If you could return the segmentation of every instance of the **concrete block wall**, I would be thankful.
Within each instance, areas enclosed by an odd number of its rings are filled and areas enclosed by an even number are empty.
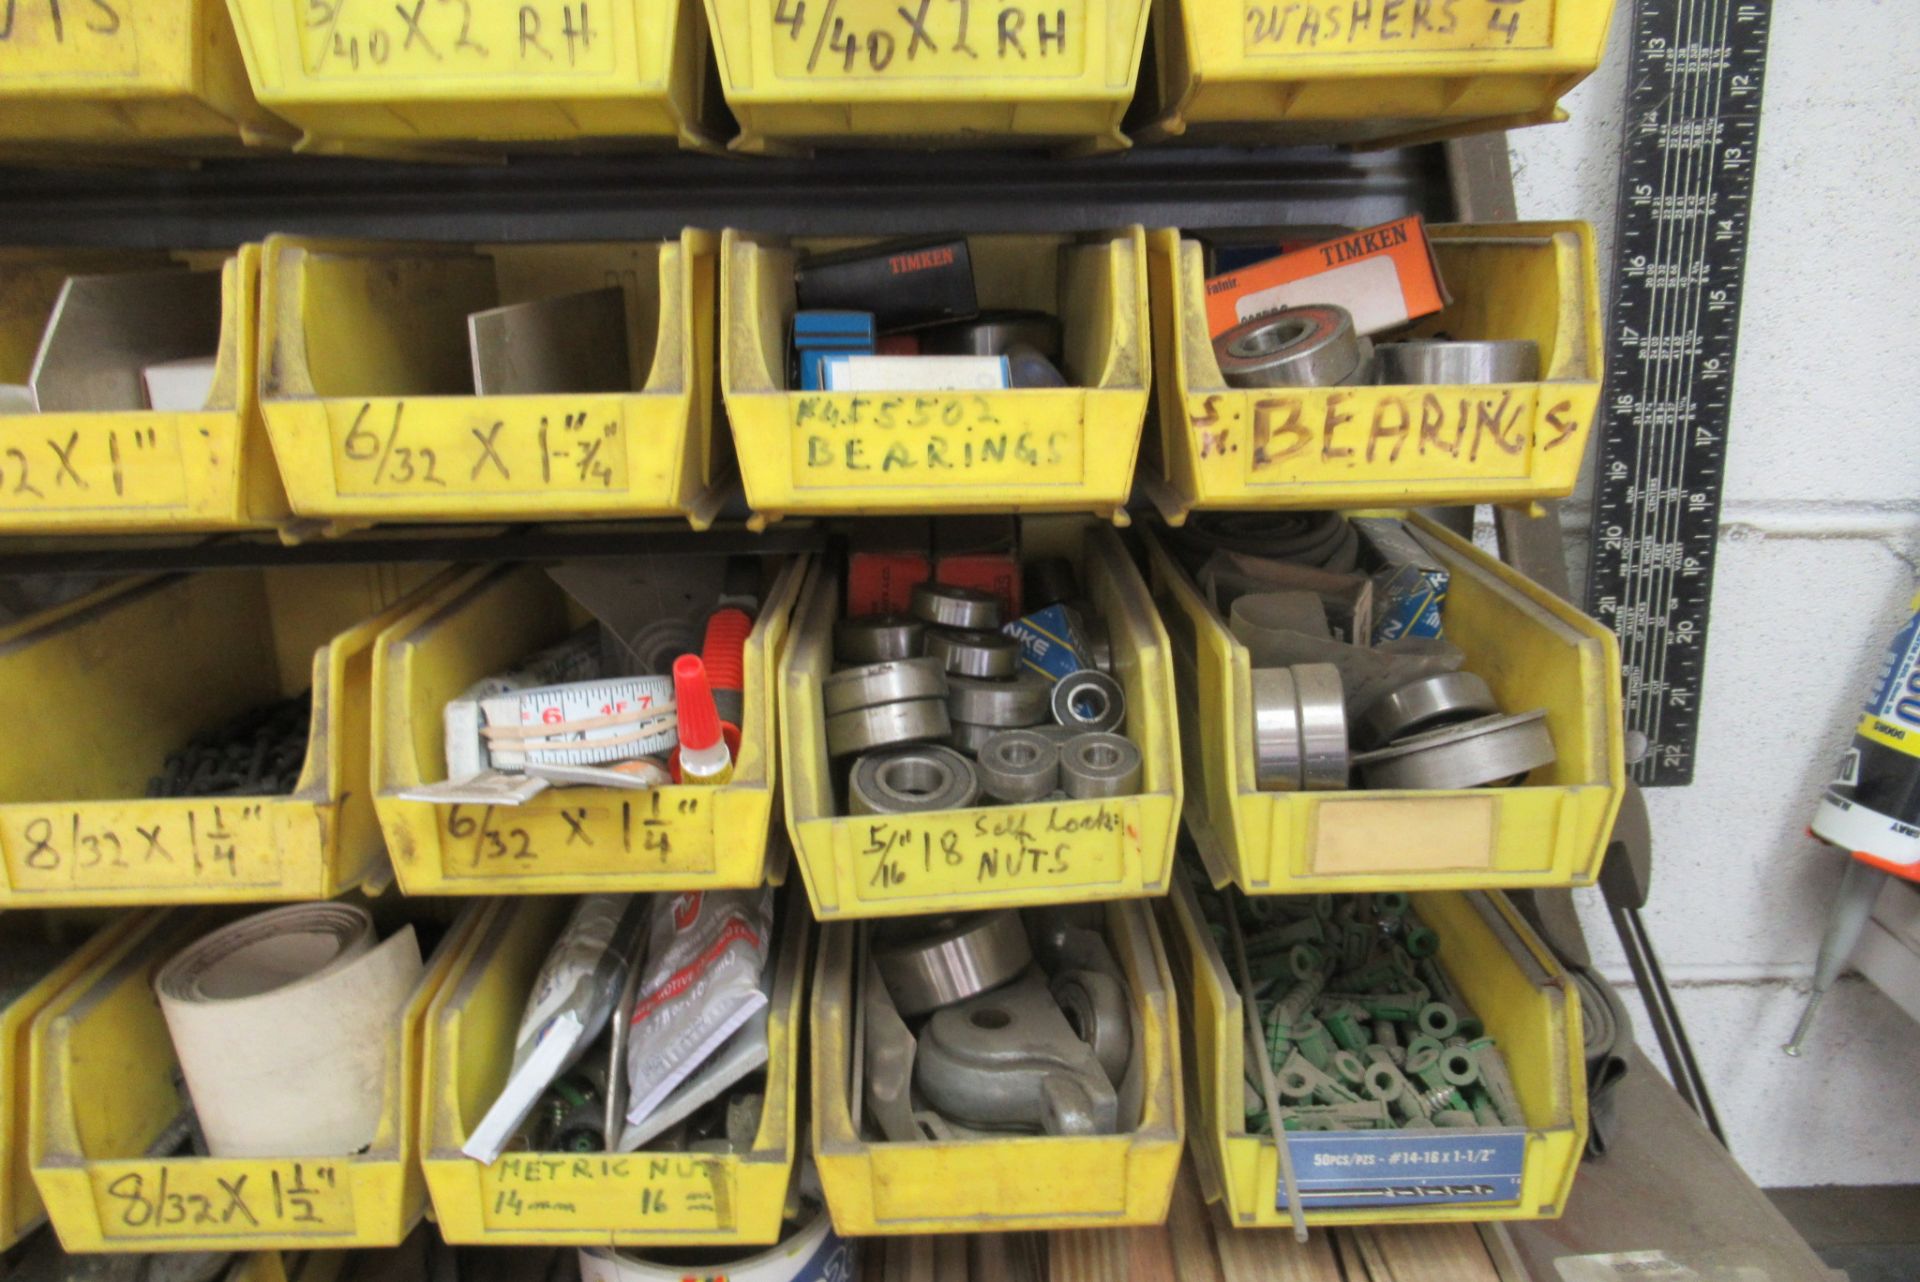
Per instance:
[[[1804,832],[1819,790],[1850,736],[1860,702],[1920,577],[1920,353],[1920,260],[1911,239],[1920,187],[1919,29],[1889,0],[1830,0],[1820,5],[1774,5],[1709,643],[1698,771],[1693,786],[1648,793],[1655,843],[1654,891],[1645,916],[1737,1156],[1762,1185],[1920,1183],[1920,1026],[1857,977],[1829,997],[1805,1059],[1791,1060],[1778,1051],[1800,1013],[1825,912],[1844,858]],[[1618,7],[1607,65],[1567,101],[1573,121],[1510,135],[1520,217],[1589,219],[1599,230],[1603,270],[1610,254],[1629,5]],[[1599,966],[1618,983],[1632,978],[1595,892],[1582,892],[1584,917]],[[1578,585],[1585,563],[1589,510],[1583,498],[1566,506],[1570,562]],[[1660,1057],[1641,1015],[1639,1035],[1651,1059]]]

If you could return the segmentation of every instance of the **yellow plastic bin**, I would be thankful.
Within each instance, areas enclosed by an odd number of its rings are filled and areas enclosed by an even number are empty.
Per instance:
[[[844,815],[836,798],[836,771],[827,754],[820,682],[831,670],[831,625],[845,610],[840,577],[824,566],[816,567],[803,590],[792,641],[780,663],[781,732],[786,819],[817,917],[822,920],[972,910],[1165,894],[1183,788],[1168,640],[1144,583],[1112,528],[1089,522],[1028,520],[1023,527],[1024,556],[1064,555],[1078,564],[1085,593],[1110,630],[1114,674],[1127,695],[1126,733],[1142,751],[1144,780],[1138,795],[1113,799],[1030,803],[888,816]]]
[[[1591,230],[1584,222],[1434,226],[1427,229],[1452,304],[1415,325],[1413,334],[1464,339],[1532,339],[1539,344],[1542,382],[1473,386],[1352,386],[1292,389],[1229,388],[1216,362],[1205,315],[1205,260],[1201,244],[1162,229],[1149,236],[1158,383],[1158,431],[1143,472],[1155,504],[1176,524],[1193,508],[1306,508],[1521,501],[1569,495],[1576,481],[1598,401],[1603,349]]]
[[[8,1104],[0,1110],[0,1247],[10,1247],[45,1220],[45,1209],[32,1175],[28,1153],[29,1115],[28,1067],[30,1026],[35,1017],[68,985],[136,924],[132,914],[110,920],[98,915],[83,918],[68,914],[10,912],[0,915],[0,950],[18,961],[24,951],[48,950],[59,959],[46,969],[24,972],[32,981],[12,994],[0,1014],[0,1090]]]
[[[1261,0],[1155,0],[1154,33],[1156,80],[1143,86],[1136,137],[1156,141],[1182,135],[1195,142],[1351,143],[1388,146],[1566,119],[1558,100],[1599,66],[1613,6],[1589,0],[1415,0],[1402,4],[1292,4]]]
[[[1118,126],[1132,101],[1148,24],[1147,0],[1053,0],[974,7],[951,0],[834,0],[706,0],[723,92],[742,132],[731,146],[748,152],[777,151],[817,144],[924,147],[1053,145],[1079,150],[1111,151],[1128,145]]]
[[[777,1241],[796,1156],[798,1051],[811,922],[802,896],[787,893],[775,934],[778,951],[768,1021],[769,1060],[760,1128],[748,1153],[718,1156],[643,1149],[632,1153],[509,1153],[487,1166],[464,1156],[460,1149],[506,1080],[515,1029],[538,969],[574,902],[561,897],[528,897],[489,905],[477,948],[436,999],[427,1019],[425,1171],[442,1237],[451,1243],[626,1246],[759,1244]]]
[[[401,1241],[424,1210],[427,1195],[419,1164],[420,1072],[424,1017],[430,1001],[472,942],[473,913],[449,927],[402,1015],[400,1050],[386,1068],[382,1123],[368,1150],[345,1157],[233,1158],[146,1155],[188,1104],[184,1088],[176,1084],[177,1059],[152,983],[160,967],[181,948],[245,910],[201,908],[150,912],[54,1000],[33,1023],[30,1154],[33,1172],[62,1245],[72,1252],[183,1250],[313,1249],[393,1245]],[[433,910],[415,902],[405,914],[416,920]]]
[[[715,236],[691,229],[671,241],[585,244],[438,246],[273,237],[266,242],[262,289],[262,397],[268,430],[296,513],[351,522],[545,520],[678,515],[703,529],[716,512],[731,467],[712,430]],[[477,397],[466,320],[473,312],[613,285],[624,290],[632,391]]]
[[[618,0],[586,5],[549,2],[525,4],[432,0],[425,5],[356,5],[347,0],[227,0],[258,99],[306,132],[300,149],[326,153],[411,155],[435,149],[470,150],[491,146],[652,140],[710,147],[717,145],[703,16],[694,0],[655,4]]]
[[[787,387],[789,333],[796,305],[792,274],[802,251],[851,244],[763,237],[730,230],[722,235],[722,387],[749,503],[763,522],[791,514],[916,514],[1023,511],[1092,512],[1123,522],[1146,408],[1150,365],[1144,231],[1137,227],[1086,235],[1006,235],[967,237],[982,308],[1029,308],[1059,314],[1064,326],[1064,374],[1078,385],[1067,388],[912,394],[801,392]]]
[[[0,533],[186,532],[269,526],[284,519],[289,511],[259,409],[256,389],[259,246],[246,244],[231,254],[85,250],[0,250],[0,365],[0,383],[27,384],[44,329],[68,276],[144,272],[182,265],[221,272],[220,338],[214,386],[208,407],[195,412],[131,411],[0,415]]]
[[[1023,1136],[943,1142],[899,1143],[864,1139],[852,1113],[855,936],[859,925],[823,927],[810,1012],[815,1158],[836,1231],[843,1235],[969,1233],[1160,1225],[1165,1219],[1179,1162],[1185,1124],[1175,986],[1153,913],[1139,900],[1106,903],[1106,937],[1127,977],[1134,1033],[1133,1054],[1142,1059],[1142,1105],[1133,1130],[1105,1136]]]
[[[125,0],[14,0],[0,8],[0,154],[71,165],[75,154],[145,151],[196,154],[237,151],[247,141],[291,140],[291,132],[255,101],[222,0],[172,0],[164,5]]]
[[[1503,1053],[1527,1125],[1516,1141],[1513,1131],[1402,1131],[1355,1136],[1348,1165],[1317,1164],[1314,1137],[1298,1132],[1289,1137],[1301,1181],[1323,1181],[1331,1174],[1366,1173],[1357,1162],[1370,1152],[1384,1173],[1392,1171],[1392,1151],[1428,1159],[1440,1143],[1452,1157],[1462,1141],[1485,1140],[1465,1159],[1467,1170],[1480,1161],[1519,1178],[1514,1198],[1502,1201],[1438,1201],[1400,1206],[1306,1207],[1307,1222],[1314,1225],[1409,1223],[1556,1218],[1564,1207],[1586,1139],[1588,1119],[1579,1001],[1570,979],[1504,897],[1496,892],[1439,892],[1414,894],[1412,907],[1440,938],[1439,960]],[[1179,874],[1168,900],[1175,965],[1189,995],[1188,1087],[1195,1120],[1190,1135],[1203,1190],[1210,1202],[1225,1199],[1231,1224],[1244,1228],[1284,1226],[1291,1220],[1281,1201],[1277,1152],[1270,1133],[1252,1134],[1246,1130],[1247,1072],[1245,1014],[1233,970],[1208,930],[1191,882]]]
[[[561,639],[587,619],[567,593],[536,567],[511,566],[469,571],[388,627],[376,646],[373,701],[379,712],[373,747],[373,776],[380,819],[401,887],[408,894],[500,894],[707,889],[758,885],[767,877],[774,780],[772,684],[805,567],[796,561],[780,570],[745,646],[741,750],[730,782],[718,788],[681,785],[638,791],[588,786],[550,789],[522,806],[492,807],[401,800],[397,792],[445,777],[444,704],[474,683]]]
[[[262,901],[327,897],[386,872],[367,774],[373,643],[395,605],[428,571],[404,567],[328,567],[218,572],[128,580],[0,631],[0,712],[11,725],[33,728],[32,742],[0,756],[0,852],[5,853],[6,901],[16,906]],[[314,708],[306,761],[295,789],[287,795],[150,799],[145,793],[167,754],[240,713],[311,688]]]
[[[1216,885],[1232,881],[1249,894],[1591,885],[1599,869],[1624,787],[1618,648],[1610,631],[1423,517],[1410,520],[1451,578],[1444,610],[1445,636],[1466,654],[1466,668],[1483,677],[1506,712],[1545,708],[1558,759],[1515,787],[1451,790],[1258,791],[1254,784],[1251,656],[1158,540],[1147,534],[1152,592],[1169,630],[1181,703],[1188,827]]]

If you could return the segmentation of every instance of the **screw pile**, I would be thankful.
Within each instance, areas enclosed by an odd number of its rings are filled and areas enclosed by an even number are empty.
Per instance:
[[[290,793],[297,783],[306,757],[311,715],[311,691],[253,708],[216,728],[193,738],[188,744],[166,756],[163,774],[150,778],[147,795],[153,798],[274,795]]]

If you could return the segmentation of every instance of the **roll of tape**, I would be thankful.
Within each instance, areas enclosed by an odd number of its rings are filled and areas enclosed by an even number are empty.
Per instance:
[[[1002,622],[1001,600],[991,593],[964,586],[923,581],[912,589],[910,610],[913,616],[938,627],[988,631],[998,628]]]
[[[1369,788],[1383,789],[1463,789],[1502,783],[1554,762],[1556,754],[1542,709],[1508,716],[1497,715],[1447,726],[1396,742],[1388,747],[1361,754],[1355,759]]]
[[[1347,788],[1350,768],[1348,727],[1345,713],[1344,692],[1338,668],[1331,664],[1301,664],[1290,667],[1299,703],[1302,770],[1302,787],[1307,790],[1337,790]]]
[[[997,679],[1012,678],[1018,670],[1020,645],[1014,638],[992,631],[935,628],[929,630],[926,639],[927,656],[938,660],[949,674],[976,678]]]
[[[947,678],[949,715],[955,721],[980,725],[1013,728],[1034,725],[1047,717],[1053,684],[1037,674],[1021,671],[1013,679],[995,681],[956,676]]]
[[[1380,385],[1487,384],[1534,382],[1540,378],[1539,347],[1533,340],[1475,340],[1471,341],[1418,341],[1381,344],[1375,347],[1374,381]]]
[[[1214,338],[1215,357],[1228,386],[1263,388],[1329,386],[1350,383],[1366,368],[1368,347],[1356,332],[1350,312],[1331,303],[1292,307],[1250,318]]]
[[[1374,701],[1360,720],[1368,745],[1383,745],[1448,724],[1498,713],[1499,707],[1484,679],[1470,672],[1458,671],[1421,677],[1394,690]]]
[[[1127,710],[1124,690],[1113,677],[1093,669],[1081,669],[1062,678],[1054,684],[1051,699],[1051,711],[1055,723],[1083,732],[1115,732],[1124,724]]]
[[[862,756],[854,765],[849,784],[850,809],[856,814],[920,813],[967,808],[976,802],[981,788],[973,764],[949,747],[932,745],[887,750]]]
[[[906,919],[887,924],[873,946],[873,957],[902,1017],[909,1018],[982,994],[1019,976],[1033,960],[1027,935],[1019,914],[1012,909],[980,913]]]
[[[863,707],[825,718],[825,735],[830,756],[839,757],[861,753],[892,745],[922,742],[946,737],[952,731],[944,699],[931,698]]]
[[[833,1230],[830,1218],[823,1205],[775,1246],[744,1255],[733,1250],[673,1248],[669,1257],[658,1264],[647,1259],[644,1253],[603,1247],[583,1248],[579,1253],[580,1282],[848,1282],[859,1275],[856,1240],[840,1238]]]
[[[204,935],[168,961],[155,978],[155,989],[202,1130],[214,1157],[343,1156],[371,1144],[382,1120],[389,1058],[398,1055],[401,1015],[422,974],[421,954],[411,925],[376,944],[372,918],[363,908],[345,903],[294,904],[254,914]]]
[[[928,658],[911,658],[874,663],[832,674],[821,682],[821,692],[824,711],[829,716],[861,708],[920,699],[942,699],[949,693],[946,675],[938,661]]]
[[[843,618],[834,624],[834,657],[838,663],[867,664],[917,657],[922,651],[925,622],[896,613]]]

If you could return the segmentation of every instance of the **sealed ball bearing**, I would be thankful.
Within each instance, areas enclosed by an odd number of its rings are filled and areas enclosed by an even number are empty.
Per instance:
[[[856,814],[889,814],[912,813],[968,808],[977,801],[980,790],[974,766],[954,750],[937,744],[893,749],[864,755],[854,765],[849,784],[849,809]]]
[[[977,768],[982,790],[994,800],[1012,804],[1040,801],[1056,790],[1059,776],[1060,745],[1049,737],[1029,730],[1015,729],[999,731],[990,736],[978,751]]]
[[[1118,730],[1125,721],[1126,705],[1124,691],[1118,682],[1104,673],[1090,669],[1081,669],[1055,682],[1051,699],[1051,712],[1057,724],[1085,732],[1110,732]]]
[[[999,632],[935,628],[929,630],[926,637],[927,656],[940,662],[948,673],[967,677],[1003,679],[1013,677],[1018,669],[1020,646],[1016,640]]]
[[[834,624],[834,657],[837,663],[865,664],[912,658],[921,653],[925,628],[924,621],[897,614],[880,614],[841,619]]]
[[[910,613],[928,623],[947,628],[989,630],[998,628],[1002,623],[1000,599],[991,593],[963,586],[925,581],[912,588]]]
[[[1227,384],[1236,387],[1265,388],[1330,386],[1353,382],[1365,370],[1367,346],[1357,333],[1350,312],[1331,303],[1292,307],[1253,317],[1214,338],[1215,356]]]
[[[952,732],[944,699],[928,698],[855,709],[825,718],[825,735],[830,756],[838,757],[861,753],[896,744],[914,743],[945,738]]]
[[[1130,795],[1139,791],[1142,775],[1142,756],[1137,746],[1124,736],[1108,733],[1085,733],[1068,740],[1060,748],[1060,782],[1067,795],[1075,799],[1106,798]]]
[[[925,657],[876,663],[846,670],[826,677],[821,684],[823,711],[830,716],[864,707],[915,700],[944,698],[948,692],[946,675],[937,661]]]
[[[1044,677],[1023,671],[1011,679],[995,681],[956,676],[947,678],[949,714],[954,721],[1001,727],[1023,727],[1035,724],[1048,717],[1051,685]]]

